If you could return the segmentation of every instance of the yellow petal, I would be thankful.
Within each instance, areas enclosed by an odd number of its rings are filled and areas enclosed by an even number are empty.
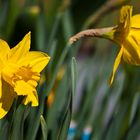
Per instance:
[[[123,44],[124,48],[124,52],[123,57],[124,61],[125,61],[129,64],[136,65],[140,65],[140,49],[139,42],[135,36],[128,36],[126,40],[125,40]]]
[[[131,27],[138,28],[140,28],[140,14],[136,14],[138,15],[134,15],[131,20]]]
[[[2,73],[2,78],[8,83],[12,86],[13,86],[14,82],[13,84],[13,79],[15,75],[19,68],[16,64],[12,63],[9,63],[3,68]]]
[[[39,84],[34,80],[28,80],[27,83],[32,86],[35,87]]]
[[[35,88],[34,88],[30,85],[24,81],[23,80],[19,80],[17,81],[16,81],[15,85],[14,90],[17,94],[18,95],[24,95],[22,96],[26,95],[31,94],[34,92],[35,92]]]
[[[0,58],[3,58],[1,59],[5,58],[6,59],[8,54],[10,50],[9,45],[8,46],[7,42],[3,41],[5,40],[0,39]]]
[[[121,8],[120,15],[120,24],[124,25],[123,26],[123,28],[129,28],[130,26],[131,19],[132,15],[132,6],[124,6]]]
[[[132,11],[132,7],[130,6],[124,6],[121,8],[120,15],[120,20],[117,28],[116,29],[114,36],[114,40],[119,43],[121,44],[124,39],[125,38],[126,38],[129,33],[131,26],[131,21]]]
[[[2,94],[2,95],[0,99],[0,120],[2,118],[7,114],[11,107],[14,99],[16,97],[13,90],[11,86],[3,80],[2,83],[2,92],[1,90]]]
[[[10,51],[10,49],[8,45],[4,40],[0,39],[0,69],[1,71],[4,66],[4,64],[6,64],[8,52]]]
[[[50,59],[50,58],[46,53],[40,52],[39,52],[32,51],[28,53],[25,57],[21,59],[18,63],[20,65],[26,66],[29,65],[29,67],[32,67],[32,69],[35,73],[36,72],[40,73],[48,63]]]
[[[38,104],[38,98],[37,93],[35,88],[22,80],[20,80],[16,82],[14,90],[17,94],[17,95],[21,95],[26,96],[24,100],[24,104],[27,104],[31,102],[32,104],[32,106],[37,106]]]
[[[0,75],[0,99],[2,96],[2,83],[1,72]]]
[[[23,104],[26,105],[30,103],[31,103],[31,106],[38,106],[39,105],[38,101],[38,97],[37,92],[32,93],[34,94],[28,95],[23,99]]]
[[[111,76],[109,80],[109,84],[110,86],[113,82],[114,78],[114,76],[119,65],[120,64],[123,53],[123,48],[122,46],[116,58],[113,69]]]
[[[132,38],[138,46],[140,46],[140,28],[131,28],[131,30],[127,39],[128,41],[130,37],[131,38]],[[140,48],[140,47],[139,47],[139,48]]]
[[[9,61],[12,62],[17,62],[17,61],[28,53],[30,48],[31,37],[31,33],[29,33],[31,32],[27,33],[23,39],[21,39],[23,40],[19,42],[15,47],[10,50],[9,54],[8,58],[9,56]]]

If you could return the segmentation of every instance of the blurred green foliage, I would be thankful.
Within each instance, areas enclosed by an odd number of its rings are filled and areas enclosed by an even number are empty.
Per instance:
[[[71,46],[67,43],[70,36],[83,29],[83,26],[89,17],[103,6],[108,0],[87,0],[85,1],[77,0],[9,0],[0,0],[0,38],[5,39],[10,45],[12,47],[17,44],[27,32],[31,31],[32,37],[31,49],[45,51],[51,56],[51,60],[48,66],[41,75],[45,77],[38,87],[39,100],[40,104],[38,107],[34,108],[22,105],[15,101],[10,111],[6,117],[0,121],[0,139],[5,140],[67,140],[128,140],[140,140],[140,90],[139,86],[140,78],[140,71],[139,67],[130,66],[126,64],[122,64],[117,73],[114,84],[110,87],[108,85],[107,80],[110,74],[117,51],[115,44],[108,41],[96,39],[88,39],[80,41]],[[112,10],[112,11],[103,15],[97,23],[95,27],[105,27],[109,25],[115,25],[117,22],[118,10]],[[134,5],[134,13],[140,12],[139,7],[140,5],[138,1],[131,1],[128,3]],[[59,77],[58,73],[62,70],[63,68],[65,72]],[[53,100],[49,106],[47,103],[49,99]],[[49,98],[53,90],[54,97]]]

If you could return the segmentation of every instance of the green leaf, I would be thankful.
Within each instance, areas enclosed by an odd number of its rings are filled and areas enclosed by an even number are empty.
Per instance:
[[[57,31],[58,31],[61,18],[62,18],[62,13],[58,12],[58,13],[55,18],[55,21],[54,21],[52,29],[47,43],[47,52],[50,53],[50,51],[52,44],[54,41],[55,40],[56,40]]]
[[[39,97],[39,101],[40,105],[37,107],[31,109],[31,112],[28,119],[28,126],[26,130],[27,130],[27,134],[26,135],[25,140],[34,140],[36,138],[37,134],[40,124],[40,115],[43,114],[45,100],[46,92],[46,87],[45,82],[43,85],[39,87],[38,92],[39,94],[40,92]]]
[[[41,126],[43,136],[43,140],[47,140],[47,133],[48,135],[47,125],[45,120],[43,116],[42,115],[40,116]]]
[[[52,91],[54,92],[53,94],[55,95],[54,98],[53,104],[49,107],[46,113],[46,116],[45,116],[47,123],[48,129],[50,133],[49,134],[49,138],[52,140],[56,140],[58,134],[59,128],[60,130],[61,123],[63,119],[63,115],[61,114],[65,114],[68,102],[69,93],[68,88],[69,87],[67,74],[64,74],[63,78],[60,81],[60,78],[58,83],[58,80],[55,84],[55,88],[57,89],[56,91],[53,87]]]
[[[106,133],[105,131],[104,135],[106,136],[105,140],[112,140],[112,137],[115,140],[125,139],[124,138],[124,137],[127,131],[128,127],[128,119],[129,111],[128,113],[129,109],[129,102],[125,101],[127,102],[121,104],[117,111],[114,115],[111,122],[110,121],[110,125],[109,127],[106,131],[108,132]]]
[[[55,51],[56,53],[57,40],[53,40],[53,41],[50,47],[50,53],[49,54],[51,58],[51,61],[49,62],[48,69],[50,69],[49,73],[50,72],[52,72],[52,66],[53,66]]]
[[[129,125],[131,125],[132,121],[133,121],[138,107],[139,103],[140,96],[139,98],[139,93],[140,92],[136,93],[132,103],[130,115],[129,121]]]
[[[55,79],[57,75],[57,73],[63,62],[67,54],[71,47],[71,45],[70,44],[66,44],[66,45],[59,59],[57,64],[56,65],[53,73],[52,76],[51,80],[47,89],[47,90],[46,94],[47,92],[46,96],[48,96],[52,88],[55,81]]]
[[[68,41],[69,38],[74,34],[74,30],[72,20],[71,14],[69,9],[68,9],[64,12],[62,20],[64,22],[62,23],[63,25],[64,30],[63,28],[64,31],[64,36],[66,41]]]
[[[42,12],[42,10],[38,16],[38,18],[36,26],[36,33],[37,31],[36,36],[36,42],[38,50],[45,51],[46,51],[46,44],[45,46],[46,41],[45,43],[46,37],[46,30],[45,26],[46,28],[44,14]]]
[[[76,60],[73,56],[71,64],[71,75],[72,79],[71,77],[72,81],[72,91],[74,97],[76,85],[77,75],[77,65]]]
[[[21,106],[20,104],[16,111],[14,115],[14,118],[11,130],[11,133],[10,140],[20,140],[18,139],[23,140],[24,140],[24,134],[23,136],[24,126],[24,122],[29,112],[29,108],[31,108],[29,106],[25,106],[21,104]]]
[[[66,111],[64,114],[63,119],[61,123],[60,130],[58,136],[58,138],[56,139],[61,140],[66,140],[67,136],[70,123],[71,119],[72,111],[72,93],[69,93],[67,106]]]
[[[139,137],[140,124],[140,120],[136,122],[135,123],[133,127],[132,126],[128,133],[127,138],[127,140],[139,140],[138,136]]]
[[[6,37],[9,37],[11,35],[15,25],[15,23],[19,15],[22,10],[21,11],[22,7],[23,6],[21,6],[19,1],[17,0],[9,0],[8,3],[7,13],[7,17],[3,26],[4,32],[6,35]]]
[[[1,123],[2,126],[0,130],[0,139],[5,140],[7,140],[9,136],[9,128],[10,126],[8,121],[4,119],[5,120],[1,120],[2,125]]]

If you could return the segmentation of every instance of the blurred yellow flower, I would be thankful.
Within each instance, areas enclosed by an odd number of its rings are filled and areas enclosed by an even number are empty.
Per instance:
[[[136,65],[140,65],[140,14],[136,15],[132,17],[132,6],[123,6],[120,12],[120,18],[118,26],[112,29],[112,31],[108,33],[106,37],[114,41],[118,44],[119,44],[120,48],[119,52],[116,58],[113,69],[109,83],[111,85],[113,81],[114,77],[114,75],[118,67],[118,66],[122,59],[129,64]]]
[[[63,77],[65,73],[65,68],[66,70],[65,66],[62,66],[59,70],[57,74],[57,76],[53,87],[47,99],[47,106],[50,107],[51,107],[52,103],[53,104],[56,94],[57,89],[59,84]]]
[[[36,15],[40,13],[40,9],[39,6],[33,6],[29,8],[29,12],[33,15]]]
[[[26,105],[30,102],[32,106],[38,106],[38,97],[36,89],[36,87],[40,78],[40,73],[48,63],[50,58],[47,54],[43,53],[44,52],[29,51],[30,47],[31,35],[30,31],[28,34],[26,34],[22,41],[17,44],[14,48],[10,49],[8,45],[4,40],[0,40],[0,68],[1,66],[0,73],[0,79],[1,77],[0,84],[0,118],[2,118],[7,114],[11,107],[13,102],[14,98],[17,98],[19,96],[24,96],[23,101],[24,105]]]

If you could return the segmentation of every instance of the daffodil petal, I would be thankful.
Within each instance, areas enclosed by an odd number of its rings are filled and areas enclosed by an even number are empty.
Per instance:
[[[130,37],[133,41],[134,42],[135,42],[138,47],[139,50],[140,46],[140,28],[131,28],[131,30],[127,39],[125,40],[130,40]]]
[[[129,64],[136,65],[140,65],[140,48],[139,44],[140,42],[137,42],[140,40],[136,40],[138,39],[134,37],[136,36],[131,36],[133,35],[129,36],[128,36],[126,40],[123,42],[124,52],[123,57],[124,61],[128,63]]]
[[[9,46],[6,41],[5,41],[1,39],[0,40],[0,56],[3,60],[4,57],[6,59],[8,57],[6,57],[8,54],[10,50]]]
[[[29,33],[31,32],[27,33],[23,39],[13,48],[10,50],[8,58],[9,58],[9,61],[13,62],[17,62],[19,60],[29,52],[31,40],[31,33]]]
[[[8,83],[6,83],[3,79],[2,84],[2,92],[1,90],[2,94],[0,100],[0,120],[2,118],[7,114],[11,107],[15,97],[16,97],[12,89]]]
[[[23,102],[25,103],[23,104],[27,104],[31,102],[32,106],[37,106],[38,104],[38,98],[37,93],[35,88],[22,80],[20,80],[16,82],[14,90],[17,94],[18,95],[20,95],[27,96],[25,97]]]
[[[17,63],[20,65],[24,65],[25,66],[30,65],[28,66],[33,68],[31,69],[35,72],[36,72],[40,73],[48,63],[50,59],[50,58],[46,53],[40,52],[30,51],[32,52],[30,52],[22,59]]]
[[[123,30],[122,31],[128,32],[128,31],[130,28],[131,24],[132,10],[132,6],[125,6],[121,8],[120,15],[120,27],[122,25]]]
[[[123,47],[122,47],[119,52],[116,58],[113,69],[111,76],[109,80],[109,84],[110,86],[113,82],[114,78],[114,76],[119,65],[120,64],[123,53]]]
[[[13,82],[13,77],[16,73],[19,68],[16,64],[12,63],[10,63],[6,65],[3,69],[1,75],[2,73],[2,78],[8,83],[9,83],[12,87],[14,83]]]
[[[31,93],[35,92],[35,88],[30,85],[24,81],[22,80],[18,80],[18,82],[17,80],[15,84],[14,91],[18,94],[16,95],[21,95],[26,96],[24,95],[33,94]]]
[[[4,64],[8,63],[5,61],[7,61],[7,57],[8,53],[10,50],[9,46],[4,40],[0,39],[0,70],[3,68]]]
[[[121,8],[120,15],[120,20],[118,26],[117,26],[115,31],[114,34],[114,41],[120,43],[118,44],[122,43],[123,39],[127,37],[131,28],[131,21],[132,11],[132,7],[130,6],[124,6]]]
[[[140,28],[140,14],[136,14],[138,15],[134,15],[131,20],[131,27],[136,28]]]
[[[0,99],[2,96],[2,81],[1,72],[0,75]]]
[[[36,87],[38,85],[37,81],[33,80],[28,80],[27,83],[34,87]]]
[[[26,105],[30,103],[31,103],[31,106],[38,106],[39,105],[38,101],[38,97],[37,92],[32,93],[34,94],[28,95],[25,97],[24,96],[23,103],[25,105]]]

